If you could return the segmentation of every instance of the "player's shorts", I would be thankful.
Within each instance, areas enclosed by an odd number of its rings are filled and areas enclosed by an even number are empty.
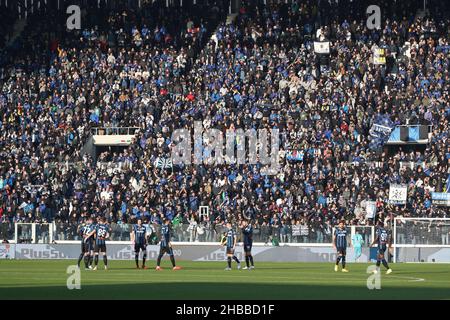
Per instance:
[[[90,253],[89,252],[94,250],[94,245],[93,241],[89,241],[84,244],[85,248],[85,252],[86,252]]]
[[[97,253],[100,252],[106,253],[106,244],[95,244],[94,251],[95,252]]]
[[[342,255],[346,255],[346,247],[337,247],[337,253],[341,254]]]
[[[146,252],[146,244],[143,244],[135,243],[134,249],[135,253],[139,253],[140,251],[141,250],[145,252]]]
[[[251,253],[252,248],[252,244],[250,243],[251,244],[246,243],[248,244],[244,244],[244,252],[247,253]]]
[[[226,254],[229,255],[234,255],[234,249],[231,247],[227,247],[226,250]]]
[[[355,257],[357,258],[361,256],[362,252],[362,248],[360,247],[354,247]]]
[[[169,246],[160,246],[160,254],[164,254],[166,253],[171,256],[173,256],[173,249]]]
[[[384,255],[387,248],[387,246],[385,245],[379,245],[378,250],[378,254],[383,255]]]

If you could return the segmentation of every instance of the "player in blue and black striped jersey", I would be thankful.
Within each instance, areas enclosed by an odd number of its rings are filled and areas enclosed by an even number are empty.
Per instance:
[[[139,269],[139,255],[141,250],[143,253],[143,258],[142,269],[147,269],[146,265],[145,267],[145,263],[147,256],[147,252],[146,248],[147,244],[147,237],[148,231],[146,227],[142,224],[142,219],[139,218],[137,221],[137,224],[133,225],[133,229],[131,235],[131,240],[134,245],[135,256],[136,268]]]
[[[94,261],[95,267],[94,265],[94,270],[97,270],[98,262],[99,257],[98,256],[100,251],[103,255],[103,259],[104,265],[105,270],[107,270],[107,266],[106,243],[106,239],[109,238],[109,227],[106,222],[106,218],[105,217],[101,217],[99,223],[100,221],[100,223],[96,225],[95,232],[95,237],[96,237],[95,241],[94,252],[95,256]]]
[[[84,257],[86,256],[84,238],[84,230],[86,226],[86,225],[85,221],[78,226],[77,231],[78,234],[81,238],[81,252],[79,256],[77,264],[78,266],[78,268],[80,268],[80,264]]]
[[[252,254],[251,254],[253,238],[253,230],[252,226],[247,220],[243,220],[241,223],[241,228],[243,236],[243,241],[245,257],[246,265],[247,266],[242,269],[247,269],[249,270],[254,269],[254,264]]]
[[[94,218],[90,217],[86,226],[84,227],[83,232],[83,238],[85,254],[84,260],[85,264],[85,269],[92,269],[92,265],[94,250],[94,239],[93,232],[95,229]]]
[[[347,238],[347,230],[346,230],[344,221],[340,221],[338,227],[336,228],[335,229],[332,240],[334,249],[338,250],[337,251],[337,257],[335,267],[335,271],[337,272],[339,268],[339,262],[342,261],[342,272],[347,272],[349,271],[345,268],[346,264],[346,260]]]
[[[180,270],[181,268],[177,266],[176,265],[173,251],[171,241],[171,239],[170,220],[166,218],[163,220],[163,224],[161,228],[161,232],[160,251],[157,259],[157,263],[156,270],[158,271],[163,269],[160,266],[161,260],[164,254],[167,253],[170,257],[171,262],[173,267],[173,270]]]
[[[226,246],[227,264],[227,268],[224,269],[227,271],[231,270],[231,263],[232,259],[235,260],[238,265],[237,268],[239,269],[241,268],[239,259],[235,256],[235,248],[237,240],[236,232],[232,229],[232,224],[229,222],[227,222],[226,226],[228,230],[225,234],[222,240],[222,246]]]
[[[392,243],[390,234],[384,227],[384,223],[380,221],[378,225],[375,238],[371,245],[371,247],[376,244],[378,245],[377,261],[376,263],[377,269],[374,270],[374,273],[378,273],[381,262],[386,269],[387,269],[386,274],[392,273],[392,269],[389,266],[385,258],[386,249],[390,248]]]

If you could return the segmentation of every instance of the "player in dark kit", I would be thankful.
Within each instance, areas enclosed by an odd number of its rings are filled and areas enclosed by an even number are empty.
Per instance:
[[[386,274],[388,274],[392,273],[392,269],[390,269],[388,264],[384,256],[387,248],[391,248],[391,237],[387,230],[384,227],[384,223],[379,221],[378,226],[376,233],[376,236],[374,240],[371,245],[371,247],[375,244],[377,244],[378,248],[377,260],[376,264],[377,268],[373,272],[378,274],[380,265],[382,263],[385,268],[387,269]]]
[[[225,235],[223,239],[221,244],[222,246],[226,245],[227,264],[227,268],[224,269],[227,271],[231,270],[231,261],[232,259],[236,261],[238,265],[237,266],[238,270],[239,269],[241,268],[239,259],[235,256],[235,248],[237,240],[237,237],[235,232],[232,228],[231,222],[227,222],[226,226],[228,230]]]
[[[246,267],[242,268],[245,270],[249,270],[254,269],[254,264],[252,254],[251,255],[252,245],[253,229],[251,225],[252,224],[249,224],[247,220],[243,220],[241,224],[241,229],[244,237],[243,242],[245,255]]]
[[[147,256],[146,245],[147,247],[147,228],[143,225],[142,224],[142,219],[138,218],[137,222],[138,223],[133,226],[133,230],[131,234],[131,240],[134,245],[135,256],[136,268],[139,269],[139,254],[141,250],[143,253],[143,258],[142,269],[148,269],[145,265],[145,263]]]
[[[164,254],[166,253],[170,256],[170,260],[172,263],[172,269],[175,270],[180,270],[181,268],[175,265],[175,258],[173,254],[172,244],[170,241],[171,236],[170,231],[170,220],[165,218],[162,226],[161,229],[161,241],[159,247],[159,253],[158,258],[156,261],[156,270],[159,271],[163,269],[159,266],[161,265],[161,260]]]
[[[337,272],[339,268],[339,262],[342,261],[342,272],[347,272],[349,271],[345,268],[346,264],[346,260],[347,238],[347,231],[345,227],[344,221],[340,221],[338,227],[335,229],[332,242],[333,242],[333,247],[336,251],[337,249],[337,254],[338,256],[336,260],[335,269],[333,269]]]
[[[103,255],[103,259],[104,265],[105,270],[108,270],[107,266],[106,243],[106,239],[109,238],[109,228],[107,224],[106,223],[106,219],[107,218],[103,217],[100,219],[100,223],[96,225],[95,234],[96,237],[94,251],[95,256],[94,261],[95,267],[94,265],[94,270],[97,270],[98,262],[99,257],[98,256],[100,251]]]
[[[94,220],[91,216],[88,220],[88,224],[84,227],[83,232],[83,238],[85,254],[84,260],[85,264],[85,269],[92,269],[91,265],[93,260],[94,248],[94,243],[93,232],[95,229]]]
[[[167,253],[170,257],[171,262],[173,267],[173,270],[180,270],[181,268],[177,266],[176,265],[175,261],[172,247],[171,242],[171,233],[169,223],[170,225],[170,220],[165,218],[163,224],[161,228],[161,232],[160,251],[157,259],[157,263],[156,270],[159,271],[163,269],[160,266],[161,260],[164,254]]]
[[[80,264],[86,254],[85,250],[84,235],[84,230],[86,226],[85,222],[84,222],[78,226],[77,231],[77,232],[81,238],[81,252],[78,259],[78,263],[77,261],[78,268],[80,268]]]

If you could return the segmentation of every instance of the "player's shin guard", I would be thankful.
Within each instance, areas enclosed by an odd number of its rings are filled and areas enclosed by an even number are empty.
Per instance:
[[[104,265],[107,266],[107,256],[105,255],[104,254],[103,259]]]
[[[147,259],[147,254],[148,253],[144,252],[143,257],[143,267],[145,267],[146,257]]]
[[[170,255],[170,259],[173,266],[174,268],[176,266],[174,256],[172,255]]]
[[[388,269],[389,269],[389,267],[387,261],[384,259],[382,259],[382,263],[385,268]]]
[[[237,262],[235,263],[238,263],[239,265],[240,262],[236,256],[233,256],[233,260]]]
[[[254,266],[253,257],[254,256],[250,255],[249,258],[251,265],[252,266]]]
[[[98,255],[95,255],[94,262],[95,266],[99,265],[98,264]]]
[[[345,270],[346,260],[346,256],[344,256],[346,255],[342,256],[342,268],[344,268]]]
[[[231,268],[231,260],[232,262],[231,257],[227,257],[227,260],[228,268]]]
[[[85,254],[81,253],[78,259],[77,265],[78,265],[79,268],[80,266],[80,264],[83,259],[84,255]]]
[[[341,256],[338,256],[336,260],[336,265],[339,265],[340,259],[341,261]]]
[[[136,267],[139,267],[139,263],[138,262],[139,258],[139,254],[137,252],[135,255],[135,259]]]
[[[157,262],[157,266],[160,266],[160,263],[163,255],[161,253],[158,255]]]
[[[249,256],[245,256],[245,260],[247,268],[249,267]]]

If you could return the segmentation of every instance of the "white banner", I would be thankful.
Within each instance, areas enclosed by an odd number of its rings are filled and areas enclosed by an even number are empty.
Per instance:
[[[386,64],[385,49],[383,49],[377,48],[379,49],[375,49],[374,52],[373,60],[374,64],[379,65]]]
[[[366,201],[366,218],[371,219],[373,219],[375,217],[376,211],[376,202],[374,201]]]
[[[315,53],[324,54],[329,54],[330,52],[330,42],[314,42],[314,49]]]
[[[389,202],[395,204],[404,204],[406,203],[407,195],[407,185],[402,185],[390,184],[389,193]]]
[[[378,137],[383,136],[390,135],[392,131],[392,128],[385,126],[377,124],[373,124],[369,132],[370,135],[374,137]]]
[[[154,166],[155,164],[155,167],[163,169],[171,169],[173,166],[172,159],[168,158],[164,158],[158,157],[155,161]]]

